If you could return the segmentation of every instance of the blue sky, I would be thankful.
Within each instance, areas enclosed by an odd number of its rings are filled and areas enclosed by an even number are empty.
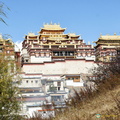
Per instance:
[[[60,23],[61,27],[66,28],[67,28],[65,33],[75,33],[82,36],[82,37],[87,44],[89,40],[92,44],[92,41],[96,41],[99,37],[101,33],[104,35],[108,34],[112,35],[117,32],[117,35],[120,35],[120,0],[0,0],[3,2],[11,9],[10,11],[6,10],[5,11],[8,17],[9,18],[4,18],[8,25],[8,26],[0,22],[0,33],[5,34],[9,34],[11,35],[14,42],[18,41],[22,41],[25,39],[23,38],[25,34],[28,34],[28,32],[34,32],[36,35],[40,28],[44,26],[42,25],[45,23],[50,23],[51,21],[54,23]]]

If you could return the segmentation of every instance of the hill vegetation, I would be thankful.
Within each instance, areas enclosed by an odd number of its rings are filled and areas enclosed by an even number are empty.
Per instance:
[[[101,120],[119,120],[120,118],[120,75],[115,75],[117,76],[111,76],[111,78],[109,78],[107,82],[103,83],[99,86],[99,89],[97,89],[94,91],[93,92],[91,88],[87,88],[83,90],[81,90],[78,94],[76,91],[75,95],[76,94],[72,101],[71,106],[72,107],[68,108],[65,112],[63,112],[57,116],[56,117],[54,120],[98,120],[96,119]],[[115,84],[116,83],[114,87],[112,87],[112,82],[114,82],[115,80]]]

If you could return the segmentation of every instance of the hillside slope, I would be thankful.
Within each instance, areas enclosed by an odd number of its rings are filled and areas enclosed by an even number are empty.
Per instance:
[[[65,111],[58,114],[54,119],[55,120],[120,120],[120,75],[119,75],[108,78],[110,79],[106,82],[101,84],[98,89],[93,92],[92,93],[88,91],[83,94],[87,94],[87,97],[84,97],[87,99],[84,99],[81,101],[79,94],[82,94],[80,93],[76,94],[77,97],[75,98],[74,103],[72,103],[71,107]],[[83,97],[82,95],[81,97]]]

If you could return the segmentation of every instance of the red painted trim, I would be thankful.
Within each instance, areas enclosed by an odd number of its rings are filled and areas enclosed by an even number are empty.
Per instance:
[[[92,62],[96,62],[94,60],[90,60],[80,59],[67,59],[65,60],[60,60],[62,61],[58,60],[54,61],[48,61],[50,62],[45,61],[44,63],[23,63],[23,65],[38,65],[51,64],[59,62],[74,61],[79,61]]]

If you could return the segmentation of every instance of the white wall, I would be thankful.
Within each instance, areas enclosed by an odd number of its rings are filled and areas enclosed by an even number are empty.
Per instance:
[[[75,86],[73,87],[83,86],[83,82],[73,82],[73,80],[66,80],[66,86]]]
[[[51,57],[42,57],[38,56],[40,57],[30,56],[30,59],[32,63],[39,63],[37,62],[41,63],[45,61],[51,61]]]
[[[88,61],[82,60],[67,60],[65,61],[60,62],[48,63],[34,64],[30,65],[32,64],[27,64],[23,65],[22,70],[27,73],[42,73],[43,75],[46,74],[77,74],[84,73],[88,73],[89,69],[95,66],[95,63],[92,61],[86,62]]]
[[[25,96],[36,96],[41,95],[41,96],[45,94],[41,92],[42,93],[22,93],[23,98]]]

